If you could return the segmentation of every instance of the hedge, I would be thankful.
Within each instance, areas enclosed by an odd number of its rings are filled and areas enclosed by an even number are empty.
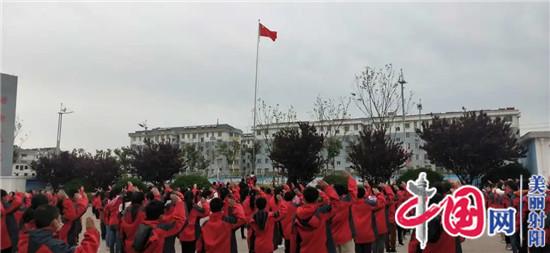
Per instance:
[[[428,180],[430,183],[430,185],[434,185],[434,183],[443,181],[444,177],[444,176],[437,172],[429,169],[423,168],[419,168],[421,169],[410,169],[404,172],[397,180],[398,183],[402,182],[406,182],[410,180],[414,180],[413,181],[417,179],[420,172],[425,172]]]
[[[188,188],[192,188],[194,184],[197,184],[197,187],[202,189],[203,188],[207,188],[211,186],[211,184],[206,177],[197,175],[181,175],[183,176],[178,176],[174,181],[171,186],[174,189],[178,187],[182,189]]]

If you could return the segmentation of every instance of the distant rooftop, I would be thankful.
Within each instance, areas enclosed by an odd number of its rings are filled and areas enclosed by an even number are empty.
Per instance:
[[[550,138],[550,131],[532,131],[530,132],[529,132],[520,137],[520,142],[524,142],[532,139],[541,138]]]
[[[190,126],[178,127],[158,128],[154,128],[147,130],[147,132],[153,131],[158,132],[172,132],[193,131],[209,130],[218,129],[224,129],[232,131],[241,132],[243,132],[241,130],[234,127],[228,124],[210,124],[208,125],[200,125]],[[136,131],[132,133],[130,133],[130,135],[139,134],[144,134],[146,131],[144,130],[139,130],[141,131]]]

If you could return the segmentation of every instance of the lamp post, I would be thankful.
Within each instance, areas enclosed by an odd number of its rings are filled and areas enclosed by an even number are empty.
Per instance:
[[[64,114],[69,114],[75,112],[73,111],[68,111],[66,107],[63,106],[63,103],[61,103],[59,112],[58,113],[58,125],[57,134],[56,149],[56,153],[59,153],[60,151],[61,129],[62,131],[62,119]]]

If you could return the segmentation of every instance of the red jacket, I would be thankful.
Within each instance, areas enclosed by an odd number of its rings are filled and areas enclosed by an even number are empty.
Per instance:
[[[73,226],[75,221],[79,221],[80,217],[82,217],[87,210],[88,201],[87,197],[85,193],[81,194],[82,198],[78,201],[75,202],[68,198],[65,198],[62,203],[63,207],[63,225],[59,232],[58,231],[59,238],[65,242],[67,242],[68,236],[72,226]],[[78,232],[80,231],[75,231]]]
[[[249,222],[249,238],[249,249],[252,248],[254,253],[269,253],[274,251],[274,244],[273,238],[274,234],[275,224],[280,218],[278,212],[274,212],[258,211],[252,217]],[[265,218],[264,226],[262,230],[259,225],[254,218],[256,216]]]
[[[164,248],[164,243],[166,238],[171,236],[175,236],[182,228],[185,222],[185,211],[182,201],[177,201],[175,204],[173,213],[167,216],[160,220],[146,220],[141,223],[147,226],[152,227],[151,234],[148,239],[145,246],[143,253],[155,253],[162,252]]]
[[[210,213],[209,220],[205,222],[201,228],[201,235],[197,243],[197,252],[202,253],[210,253],[231,252],[232,245],[231,244],[231,232],[232,234],[234,229],[240,226],[237,222],[238,219],[234,216],[232,212],[229,212],[229,216],[224,216],[223,212]]]
[[[293,238],[292,227],[296,212],[298,206],[296,205],[291,201],[282,201],[281,214],[282,218],[281,222],[282,226],[282,232],[283,236],[286,240],[290,240]]]
[[[11,239],[9,235],[9,234],[6,223],[6,213],[7,215],[6,208],[5,210],[3,204],[0,200],[0,211],[1,225],[1,229],[0,233],[1,237],[0,245],[2,250],[9,248],[12,246]]]
[[[331,199],[331,205],[333,210],[334,216],[332,219],[331,230],[334,241],[336,245],[342,245],[353,239],[352,232],[352,224],[350,224],[350,218],[351,208],[353,201],[357,195],[357,188],[356,181],[352,177],[348,177],[348,189],[349,193],[346,195]],[[337,195],[334,197],[338,197]]]
[[[292,252],[307,253],[328,253],[326,242],[327,240],[326,221],[330,218],[330,206],[326,205],[322,205],[315,203],[307,203],[302,206],[298,207],[296,211],[296,219],[295,223],[297,234],[296,244]]]
[[[133,253],[135,252],[132,247],[137,229],[139,225],[143,222],[145,218],[145,214],[142,206],[132,205],[126,208],[120,222],[120,229],[123,242],[124,252],[129,253]],[[132,217],[134,213],[135,217]]]
[[[186,212],[187,214],[186,224],[181,232],[178,237],[180,241],[192,242],[198,239],[200,235],[200,219],[209,215],[210,210],[208,202],[202,201],[201,203],[202,207],[197,206],[199,205],[194,205],[190,211],[191,212]]]
[[[30,252],[41,253],[94,253],[98,252],[100,243],[100,235],[96,228],[87,229],[80,245],[75,248],[70,246],[61,240],[54,239],[52,230],[49,228],[43,228],[41,229],[36,229],[30,232],[28,240],[24,243],[19,245],[19,253],[24,253]]]
[[[355,200],[352,206],[352,213],[353,223],[355,231],[355,243],[362,244],[367,243],[371,243],[375,241],[375,237],[373,227],[372,229],[373,210],[377,208],[380,209],[382,208],[384,204],[380,203],[375,200],[371,201],[367,198],[363,198]]]
[[[373,219],[374,223],[372,225],[375,232],[375,236],[380,235],[386,234],[388,230],[386,220],[385,210],[386,202],[386,198],[383,193],[378,192],[380,193],[376,194],[377,200],[377,207],[373,209],[374,213],[375,219]],[[382,206],[379,209],[378,206]]]
[[[122,203],[122,199],[119,195],[117,197],[113,199],[108,201],[104,208],[104,223],[108,226],[118,226],[120,222],[119,216],[119,212],[120,206]]]
[[[395,215],[397,202],[398,198],[393,191],[392,187],[388,185],[384,185],[384,190],[386,197],[386,207],[388,210],[388,216],[387,218],[390,224],[395,224]]]

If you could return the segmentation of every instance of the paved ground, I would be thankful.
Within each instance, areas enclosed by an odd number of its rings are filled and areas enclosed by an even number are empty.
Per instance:
[[[505,244],[501,241],[500,237],[491,237],[485,236],[481,238],[476,240],[467,240],[462,244],[464,253],[502,253],[509,252],[505,250]],[[240,231],[237,231],[238,244],[239,252],[248,252],[245,240],[240,240]],[[108,253],[108,250],[105,245],[105,241],[102,241],[99,253]],[[400,253],[407,253],[407,248],[405,243],[405,246],[398,246],[397,251]],[[176,252],[181,252],[180,247],[178,240],[176,240]],[[90,209],[83,218],[83,220],[87,217],[92,215]],[[275,252],[279,253],[283,253],[284,251],[282,248]],[[99,223],[97,220],[96,225],[99,229]],[[405,242],[408,242],[409,238],[407,236]]]

